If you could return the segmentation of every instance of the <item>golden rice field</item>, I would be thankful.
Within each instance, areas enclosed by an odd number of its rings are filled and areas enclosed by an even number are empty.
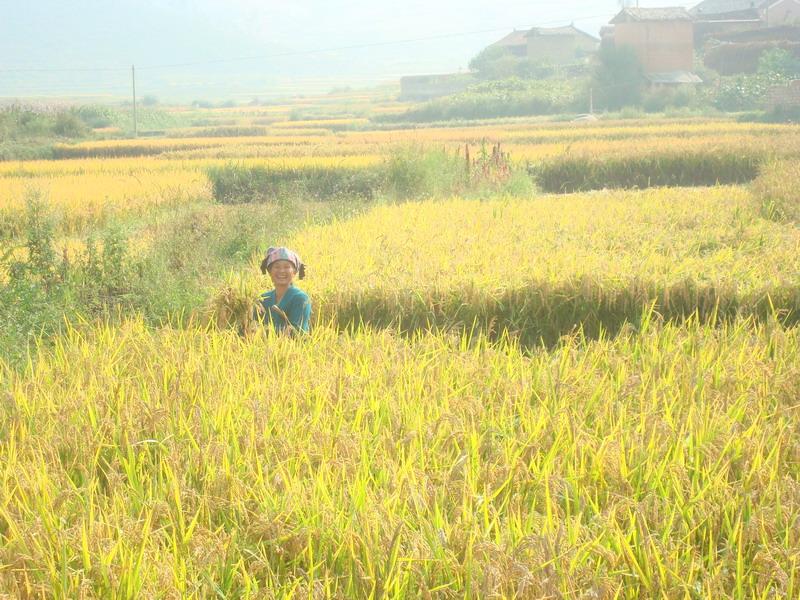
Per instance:
[[[795,139],[800,131],[798,125],[740,123],[717,121],[615,122],[541,123],[516,120],[500,124],[475,125],[466,127],[431,127],[404,129],[341,131],[335,132],[325,128],[325,124],[363,124],[363,120],[330,119],[326,120],[278,121],[273,124],[275,131],[260,136],[151,138],[136,140],[99,140],[59,146],[59,150],[64,154],[111,156],[129,153],[158,154],[174,151],[237,146],[260,145],[278,148],[282,146],[353,146],[419,143],[450,144],[479,143],[483,140],[513,144],[548,144],[618,140],[628,140],[633,143],[661,138],[690,139],[705,139],[713,144],[715,140],[725,143],[741,140],[759,140],[763,143],[776,138]],[[303,136],[289,133],[292,128],[311,130],[318,133]]]
[[[184,204],[191,200],[210,198],[209,183],[204,173],[194,170],[152,171],[143,169],[114,172],[109,170],[93,173],[55,175],[51,174],[34,177],[14,177],[0,178],[3,184],[0,188],[0,222],[14,223],[14,217],[24,212],[26,198],[32,194],[40,196],[60,217],[61,230],[67,234],[82,232],[93,226],[101,224],[118,215],[141,216],[158,207]]]
[[[144,315],[67,325],[64,335],[41,342],[27,366],[15,369],[0,356],[0,598],[562,598],[566,599],[711,598],[800,598],[800,215],[796,201],[797,163],[769,165],[754,185],[624,190],[472,200],[456,197],[374,206],[346,219],[305,227],[262,245],[287,244],[308,264],[308,278],[298,283],[313,299],[312,334],[295,340],[252,326],[252,302],[269,284],[254,257],[209,291],[209,302],[184,326],[146,326]],[[78,152],[143,150],[141,155],[0,163],[0,215],[19,215],[26,189],[43,191],[63,220],[70,244],[111,216],[138,219],[169,205],[213,202],[205,169],[227,165],[360,169],[380,164],[395,145],[454,148],[485,139],[499,141],[520,161],[577,154],[619,156],[664,152],[759,152],[796,157],[798,127],[712,122],[676,121],[579,125],[512,122],[484,126],[398,131],[328,131],[325,135],[123,140],[77,144]],[[222,298],[239,306],[240,330],[209,321]],[[287,107],[238,108],[258,119]],[[295,120],[299,129],[317,129],[325,119]]]
[[[623,319],[638,317],[643,307],[655,303],[656,310],[668,316],[687,315],[697,310],[724,315],[782,310],[800,319],[800,228],[759,218],[750,194],[740,186],[605,192],[565,196],[542,196],[533,201],[508,199],[477,203],[456,200],[382,207],[345,222],[306,229],[285,242],[291,247],[300,248],[312,274],[306,286],[317,302],[317,316],[323,321],[334,319],[344,323],[398,323],[411,329],[475,324],[484,329],[503,325],[529,341],[556,338],[580,321],[589,329],[620,326]],[[345,264],[347,275],[331,277]]]
[[[210,184],[206,172],[207,168],[229,164],[227,159],[168,160],[157,157],[126,158],[108,159],[72,159],[56,161],[44,160],[0,163],[0,229],[6,229],[13,234],[19,230],[27,198],[30,194],[42,196],[57,215],[61,231],[66,234],[82,233],[115,217],[136,218],[156,209],[194,202],[211,202]],[[311,168],[318,166],[350,169],[373,165],[379,162],[379,156],[363,156],[242,158],[235,163],[242,166],[265,166],[274,169]]]
[[[308,119],[289,121],[281,121],[274,124],[275,129],[286,129],[337,126],[364,126],[370,123],[369,119],[363,118],[332,118],[328,119]]]
[[[141,172],[162,172],[201,171],[209,167],[228,164],[232,161],[221,161],[213,158],[188,160],[182,159],[172,160],[168,158],[147,156],[149,157],[127,157],[110,159],[77,159],[0,162],[0,178],[28,178],[40,176],[99,174],[120,174],[136,175]],[[266,166],[272,168],[333,167],[354,168],[375,164],[381,159],[378,155],[356,156],[287,157],[256,158],[245,158],[235,161],[235,164],[245,166]]]
[[[380,330],[343,335],[321,326],[305,341],[257,336],[243,340],[231,332],[148,330],[139,322],[72,332],[24,374],[5,372],[1,383],[0,587],[13,597],[279,598],[374,597],[758,598],[797,597],[800,571],[800,460],[797,424],[800,378],[797,331],[745,320],[716,327],[654,325],[594,343],[569,337],[556,350],[522,353],[518,347],[444,335],[423,335],[408,340]]]
[[[554,144],[574,141],[585,142],[630,139],[632,148],[644,138],[704,139],[713,145],[717,136],[721,143],[735,142],[737,137],[743,142],[754,141],[762,145],[776,142],[775,138],[793,140],[796,149],[800,126],[721,122],[678,122],[664,124],[596,123],[565,123],[560,126],[519,123],[465,127],[428,127],[420,129],[411,129],[371,131],[346,131],[317,135],[299,136],[282,133],[260,136],[189,138],[159,138],[136,140],[101,140],[58,146],[63,157],[78,156],[122,156],[132,154],[154,155],[168,152],[207,149],[224,147],[261,145],[277,147],[284,145],[311,147],[332,145],[346,148],[350,145],[374,145],[377,149],[386,145],[409,144],[450,144],[479,143],[483,140],[513,144]],[[282,124],[283,128],[294,126],[295,122],[287,121]],[[315,128],[323,121],[313,121]]]
[[[271,135],[250,137],[160,138],[133,140],[100,140],[60,147],[62,160],[0,162],[0,220],[13,226],[27,190],[35,190],[48,197],[68,233],[75,233],[91,225],[103,223],[112,215],[135,217],[152,208],[196,200],[205,201],[209,198],[205,169],[234,162],[242,166],[263,166],[273,168],[364,168],[381,163],[394,149],[411,146],[442,148],[463,153],[464,144],[472,144],[474,155],[482,142],[501,142],[513,161],[537,163],[571,157],[616,157],[658,155],[666,151],[683,154],[724,152],[789,156],[800,156],[800,131],[799,126],[697,121],[568,123],[557,125],[516,120],[506,123],[469,127],[409,129],[405,130],[324,132],[318,135],[302,135],[303,129],[311,125],[350,123],[347,119],[279,121],[286,132],[297,126],[301,135]]]

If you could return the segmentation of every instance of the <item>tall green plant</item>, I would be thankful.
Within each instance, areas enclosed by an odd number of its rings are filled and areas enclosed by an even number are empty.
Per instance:
[[[11,261],[9,265],[9,273],[12,280],[31,279],[49,286],[57,276],[57,258],[54,248],[55,228],[53,217],[48,211],[42,194],[37,191],[29,191],[26,197],[26,209],[24,223],[24,231],[23,246],[24,258]]]
[[[603,46],[598,53],[598,62],[591,79],[591,84],[595,101],[599,108],[610,110],[617,110],[626,106],[635,106],[641,103],[643,83],[643,68],[633,48],[629,46]]]

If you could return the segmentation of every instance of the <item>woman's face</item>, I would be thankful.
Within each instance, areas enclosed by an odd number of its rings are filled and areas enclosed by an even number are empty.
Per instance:
[[[279,260],[272,264],[269,269],[269,274],[274,285],[277,286],[282,286],[289,285],[292,283],[296,273],[293,265],[290,261],[284,260]]]

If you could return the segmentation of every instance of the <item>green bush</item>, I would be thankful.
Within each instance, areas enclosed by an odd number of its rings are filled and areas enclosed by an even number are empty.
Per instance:
[[[795,78],[800,75],[800,56],[783,48],[773,48],[762,53],[759,58],[758,65],[758,72],[764,74],[774,74],[788,78]]]
[[[55,223],[53,217],[48,211],[43,197],[37,192],[29,192],[26,197],[26,209],[23,223],[24,239],[23,243],[25,259],[11,260],[8,264],[9,277],[12,281],[25,279],[49,287],[55,283],[59,269],[54,248],[55,234]]]
[[[34,138],[49,135],[52,129],[53,118],[50,114],[20,105],[13,105],[0,111],[0,140]]]
[[[677,109],[689,107],[692,103],[695,97],[694,89],[689,87],[682,87],[682,88],[666,90],[662,89],[649,91],[643,94],[642,101],[642,107],[647,112],[663,112],[669,109]]]
[[[707,91],[708,96],[707,100],[715,107],[724,111],[732,111],[753,110],[761,107],[768,91],[772,86],[785,84],[787,80],[783,76],[775,74],[757,74],[753,75],[739,75],[720,78],[719,87]]]
[[[75,112],[70,111],[66,112],[60,112],[56,117],[52,129],[55,134],[61,137],[70,138],[77,138],[86,136],[88,132],[86,125]]]
[[[469,66],[470,70],[475,73],[478,78],[485,80],[493,80],[502,79],[515,76],[517,73],[517,66],[522,60],[513,54],[509,49],[497,46],[491,46],[484,49],[470,61]]]
[[[0,279],[0,354],[11,365],[23,368],[28,360],[28,347],[40,337],[46,343],[60,332],[66,322],[96,318],[116,319],[120,316],[141,315],[148,323],[185,322],[193,310],[205,303],[210,292],[208,283],[248,261],[270,243],[305,223],[337,217],[345,218],[363,208],[357,203],[316,203],[303,206],[301,219],[295,206],[235,206],[183,205],[159,214],[147,226],[153,235],[153,242],[134,257],[128,250],[128,240],[134,233],[113,224],[86,239],[86,250],[68,254],[60,245],[55,233],[53,216],[39,196],[31,196],[15,241],[23,251],[0,244],[0,272],[11,275]]]
[[[76,108],[75,112],[80,119],[90,128],[99,128],[110,127],[118,117],[115,110],[110,107],[95,105],[87,105]]]
[[[0,140],[0,161],[17,160],[48,160],[54,158],[54,151],[52,146],[35,141],[29,142],[24,142],[12,140]],[[0,233],[1,238],[3,233]]]
[[[61,110],[36,109],[20,105],[13,105],[0,110],[0,160],[23,160],[53,158],[53,142],[58,138],[79,138],[87,135],[88,130],[77,109]]]

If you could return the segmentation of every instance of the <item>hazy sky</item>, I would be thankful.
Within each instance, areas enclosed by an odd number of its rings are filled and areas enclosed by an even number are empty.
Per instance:
[[[479,50],[515,28],[565,25],[571,22],[593,35],[620,9],[617,0],[418,0],[365,2],[354,0],[193,0],[72,0],[33,0],[28,2],[0,1],[0,97],[27,94],[124,94],[130,82],[129,65],[136,64],[143,92],[187,98],[202,94],[239,96],[275,93],[279,91],[323,91],[339,83],[357,85],[392,79],[404,74],[462,70]],[[664,2],[641,0],[641,6],[664,6]],[[248,60],[232,60],[243,57],[259,57]]]

